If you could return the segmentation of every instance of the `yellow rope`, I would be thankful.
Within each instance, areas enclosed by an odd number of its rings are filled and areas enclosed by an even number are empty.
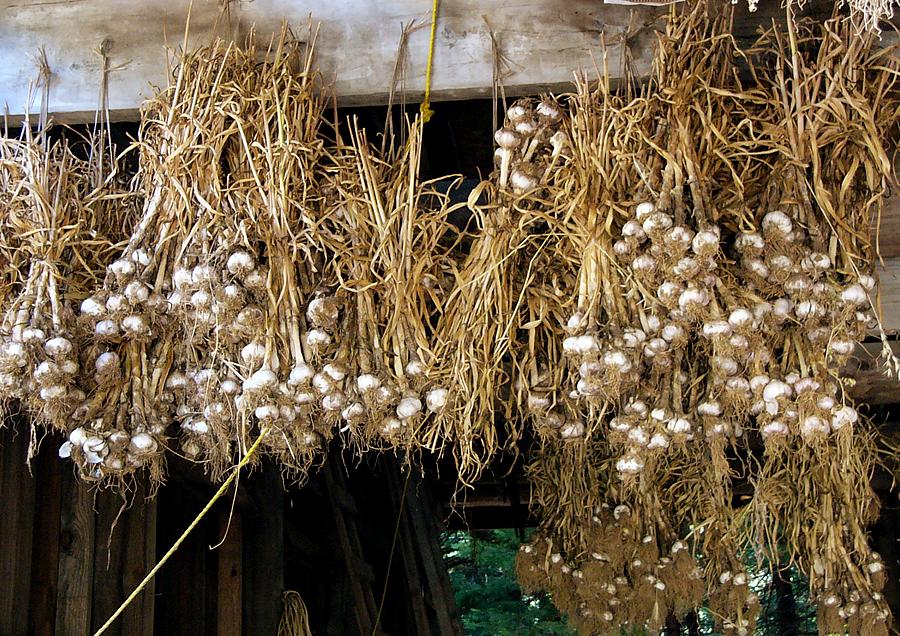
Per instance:
[[[430,107],[431,79],[436,36],[436,28],[439,4],[439,0],[433,0],[430,40],[426,71],[424,99],[420,106],[420,111],[423,123],[428,122],[433,114],[434,114]]]
[[[95,632],[94,636],[99,636],[106,631],[141,592],[161,568],[176,551],[181,544],[209,511],[218,499],[222,497],[239,473],[241,468],[245,466],[255,453],[268,432],[268,428],[263,428],[259,436],[226,480],[206,505],[172,546],[129,596],[103,625]]]

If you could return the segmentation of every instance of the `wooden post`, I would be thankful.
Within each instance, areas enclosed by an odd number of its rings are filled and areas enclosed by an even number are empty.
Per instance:
[[[28,428],[22,419],[10,419],[0,424],[8,426],[0,433],[0,500],[2,507],[0,514],[0,583],[0,634],[18,635],[27,633],[28,612],[25,606],[29,599],[32,558],[32,543],[34,523],[34,480],[29,473],[26,461],[29,438]],[[18,426],[18,432],[13,429],[14,424]]]
[[[156,503],[145,499],[142,487],[130,501],[111,491],[99,493],[96,500],[95,542],[92,609],[92,630],[98,629],[112,614],[139,583],[150,568],[155,564]],[[153,636],[153,587],[143,591],[106,633],[127,636]]]
[[[242,630],[242,620],[243,540],[242,515],[236,511],[229,521],[228,510],[220,513],[218,526],[220,541],[224,534],[224,540],[217,550],[218,562],[217,585],[217,634],[221,636],[240,635]]]
[[[63,479],[59,544],[58,593],[57,597],[56,634],[78,636],[89,633],[91,626],[91,617],[93,586],[95,534],[95,517],[93,507],[93,494],[86,483],[82,482],[73,472],[67,471]]]
[[[284,554],[283,511],[284,495],[281,477],[277,466],[267,460],[258,471],[244,480],[256,510],[255,514],[250,514],[244,519],[243,571],[243,634],[276,634],[282,610],[282,595],[284,584]]]
[[[422,481],[417,473],[410,476],[412,480],[408,494],[409,504],[408,508],[414,535],[420,552],[431,601],[436,617],[437,635],[461,635],[461,628],[455,616],[456,612],[454,598],[445,566],[442,562],[438,526],[427,505],[429,493],[427,491],[428,485]]]
[[[122,567],[123,587],[127,596],[143,579],[146,574],[156,563],[157,502],[155,497],[150,501],[143,489],[139,489],[129,515],[126,520],[126,549]],[[123,634],[150,636],[154,633],[154,583],[152,580],[120,620]]]
[[[424,590],[419,571],[419,565],[412,535],[412,529],[408,519],[409,514],[407,509],[410,486],[404,495],[404,481],[393,458],[385,457],[382,463],[384,467],[393,509],[395,516],[399,515],[400,526],[397,535],[398,545],[394,547],[394,561],[391,572],[386,572],[385,577],[393,577],[401,575],[405,578],[408,594],[408,601],[413,622],[411,626],[417,634],[427,634],[431,632],[430,624],[424,601]],[[404,572],[399,572],[399,567],[402,562]]]
[[[333,462],[329,461],[324,471],[327,489],[326,494],[332,509],[336,532],[343,557],[352,598],[359,634],[363,635],[372,634],[372,625],[376,610],[370,587],[367,595],[359,574],[359,551],[352,542],[354,538],[348,528],[341,502],[348,498],[342,479],[338,480],[340,476]]]
[[[70,469],[57,456],[55,445],[46,440],[43,449],[35,459],[34,471],[36,482],[36,497],[34,539],[32,550],[32,573],[28,612],[29,620],[29,633],[35,636],[53,636],[55,628],[55,620],[58,577],[61,493],[64,470]]]

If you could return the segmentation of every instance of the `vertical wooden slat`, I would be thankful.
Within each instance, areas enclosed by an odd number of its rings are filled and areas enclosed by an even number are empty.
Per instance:
[[[175,555],[158,573],[155,588],[154,625],[156,633],[172,636],[198,636],[208,633],[206,621],[206,559],[209,552],[208,547],[207,524],[202,521],[185,540]],[[160,490],[159,513],[161,518],[158,530],[157,558],[161,557],[182,533],[205,502],[190,497],[187,491],[173,482]]]
[[[92,583],[94,560],[95,517],[93,507],[93,494],[86,483],[68,471],[63,478],[59,546],[58,593],[57,597],[56,634],[70,636],[88,635],[91,625],[91,616],[93,587]]]
[[[405,483],[396,467],[396,461],[386,458],[384,463],[391,501],[399,527],[397,534],[397,544],[394,548],[394,562],[391,571],[385,574],[391,578],[401,576],[406,580],[409,607],[413,621],[412,627],[416,634],[427,634],[431,632],[423,595],[424,590],[419,572],[420,568],[411,534],[411,526],[408,520],[408,514],[406,496],[409,492],[404,493]],[[402,564],[404,572],[400,572],[397,567]]]
[[[338,481],[340,475],[333,463],[329,462],[324,472],[326,481],[327,495],[335,522],[335,529],[343,558],[354,605],[353,610],[356,617],[359,634],[371,634],[375,614],[374,601],[371,597],[371,588],[368,589],[368,598],[358,571],[359,551],[355,549],[344,513],[339,502],[342,497],[346,499],[348,496],[344,488],[343,480]]]
[[[244,519],[243,567],[243,614],[242,621],[243,633],[250,635],[276,634],[281,615],[284,580],[284,495],[282,482],[278,467],[267,461],[260,470],[245,479],[249,494],[257,510]]]
[[[22,420],[11,419],[6,422],[7,428],[0,432],[0,493],[2,505],[0,513],[0,611],[0,634],[14,636],[26,633],[28,620],[27,605],[30,589],[32,546],[34,523],[34,480],[29,473],[26,462],[29,432]]]
[[[32,551],[32,573],[30,597],[28,610],[29,622],[29,634],[36,636],[53,636],[55,628],[56,601],[58,577],[61,492],[63,476],[63,471],[70,469],[57,456],[55,445],[48,441],[44,442],[44,447],[35,460],[36,498],[34,540]]]
[[[219,536],[224,535],[224,541],[217,550],[218,564],[217,589],[217,635],[228,636],[241,634],[243,562],[242,556],[243,538],[242,516],[238,513],[232,514],[229,525],[229,514],[225,512],[219,516]]]
[[[95,534],[92,605],[91,614],[92,632],[97,630],[115,611],[125,597],[123,585],[122,564],[125,551],[129,548],[126,544],[125,529],[129,510],[121,510],[126,501],[109,490],[97,493],[95,500]],[[125,634],[121,620],[117,620],[106,632],[111,636],[120,636]]]
[[[156,543],[157,503],[155,498],[148,500],[143,489],[139,489],[125,523],[126,547],[122,563],[123,590],[126,597],[141,582],[146,574],[156,564]],[[121,617],[122,633],[131,636],[152,636],[154,632],[154,583],[152,580]]]
[[[438,633],[442,636],[447,635],[462,636],[462,627],[458,617],[453,590],[442,554],[440,540],[441,531],[440,508],[434,497],[429,484],[423,481],[418,474],[412,473],[410,513],[420,545],[433,605],[437,616]]]

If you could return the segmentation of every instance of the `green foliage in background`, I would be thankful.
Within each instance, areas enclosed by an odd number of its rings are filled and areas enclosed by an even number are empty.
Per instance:
[[[544,595],[534,596],[522,594],[515,576],[514,560],[521,541],[514,530],[503,529],[476,533],[456,532],[445,533],[443,540],[444,555],[454,590],[457,607],[467,636],[523,636],[568,635],[572,634],[550,600]]]

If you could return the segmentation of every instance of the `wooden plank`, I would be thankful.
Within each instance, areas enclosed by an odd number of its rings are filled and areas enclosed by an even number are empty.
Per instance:
[[[850,392],[851,397],[858,402],[876,405],[896,403],[900,402],[900,379],[885,372],[881,355],[883,345],[879,342],[860,344],[840,375],[853,378],[855,383]],[[900,342],[891,342],[891,347],[895,355],[900,355]]]
[[[895,334],[900,332],[900,257],[884,259],[884,265],[877,268],[879,283],[880,306],[883,328],[889,333]]]
[[[28,613],[24,606],[28,602],[30,591],[33,528],[34,524],[35,484],[26,464],[29,439],[28,428],[23,419],[11,418],[6,423],[8,427],[0,431],[0,501],[3,505],[0,521],[0,619],[0,634],[18,635],[27,633]]]
[[[157,633],[177,635],[194,636],[207,633],[206,599],[209,592],[207,577],[207,562],[209,541],[207,520],[205,518],[185,540],[175,555],[157,575],[155,590],[154,623]],[[170,482],[159,493],[158,557],[170,548],[206,502],[195,498],[187,491],[183,490],[178,483]]]
[[[123,586],[122,565],[124,554],[128,547],[125,540],[123,525],[128,512],[121,509],[126,502],[114,492],[107,490],[97,493],[95,500],[95,521],[92,607],[91,614],[92,632],[96,631],[115,611],[125,597]],[[117,621],[108,630],[110,636],[125,635],[121,621]]]
[[[129,493],[130,501],[111,491],[100,492],[96,499],[95,543],[92,612],[92,630],[97,630],[117,609],[155,563],[155,503],[147,501],[143,494],[144,489],[140,487],[136,493]],[[153,632],[153,594],[151,589],[142,592],[107,631],[110,635],[119,634],[126,636],[150,636]]]
[[[884,205],[880,218],[873,220],[873,238],[877,243],[881,257],[886,259],[900,256],[900,189],[894,187],[889,193]],[[894,166],[894,177],[900,176],[900,153],[895,157]]]
[[[55,628],[56,601],[58,576],[61,498],[63,471],[71,468],[57,457],[56,451],[58,439],[53,438],[45,441],[35,460],[36,496],[34,539],[32,550],[32,573],[30,597],[28,606],[29,634],[36,636],[53,636]]]
[[[122,587],[126,596],[132,592],[143,579],[146,574],[156,564],[157,498],[148,499],[144,488],[139,488],[125,521],[126,547],[122,565]],[[139,636],[152,636],[154,632],[154,583],[152,580],[141,594],[135,599],[120,619],[123,634]]]
[[[77,636],[90,633],[91,621],[95,538],[95,517],[93,507],[94,496],[88,486],[73,473],[67,470],[63,481],[59,543],[60,551],[59,558],[56,633]]]
[[[281,598],[284,587],[284,496],[282,482],[278,467],[267,460],[261,469],[243,480],[257,510],[256,514],[245,517],[243,524],[243,577],[242,595],[243,601],[242,625],[244,634],[276,634],[283,606]]]
[[[437,630],[435,633],[442,635],[461,635],[460,625],[454,616],[455,605],[449,587],[442,584],[441,573],[446,577],[446,570],[440,559],[440,547],[436,526],[430,521],[424,499],[426,495],[424,491],[428,486],[414,473],[410,476],[411,482],[407,496],[408,504],[407,508],[414,538],[423,566],[429,600],[435,613]]]
[[[97,102],[101,58],[94,52],[104,40],[109,45],[111,67],[123,67],[110,75],[110,108],[119,119],[135,119],[138,106],[151,92],[150,85],[166,84],[166,44],[181,45],[188,7],[193,4],[191,20],[192,42],[207,42],[215,29],[222,3],[217,0],[196,0],[192,3],[167,0],[80,0],[76,2],[47,2],[40,0],[0,0],[0,99],[14,115],[26,112],[29,83],[36,78],[36,66],[30,60],[43,46],[51,72],[51,111],[68,121],[91,121]],[[513,5],[505,0],[456,0],[442,3],[435,44],[432,98],[438,100],[491,96],[493,61],[487,23],[491,25],[510,68],[504,82],[509,94],[533,93],[569,87],[574,70],[594,68],[594,56],[600,57],[601,38],[613,43],[631,24],[641,25],[662,10],[604,5],[594,0],[520,0]],[[263,35],[275,32],[284,18],[299,32],[310,14],[321,24],[318,48],[318,66],[344,106],[388,102],[402,24],[413,20],[426,27],[430,19],[432,0],[311,0],[300,4],[286,0],[259,0],[229,4],[233,28],[218,28],[221,33],[245,34],[254,23]],[[407,98],[417,100],[423,91],[430,30],[422,27],[408,37]],[[645,28],[630,41],[638,71],[647,71],[653,34]],[[621,46],[609,47],[609,67],[615,74],[621,67]]]
[[[343,487],[343,479],[333,461],[329,461],[324,472],[329,503],[332,509],[332,513],[335,523],[335,530],[339,543],[352,596],[353,606],[353,612],[356,619],[359,634],[372,634],[372,623],[377,609],[373,608],[374,601],[371,597],[371,588],[365,589],[356,569],[358,553],[352,540],[347,521],[344,516],[345,512],[343,508],[332,494]]]
[[[402,563],[407,587],[409,609],[413,621],[412,626],[417,634],[426,634],[431,632],[423,595],[424,590],[419,571],[420,567],[411,534],[413,530],[409,520],[407,505],[408,490],[404,494],[404,482],[397,467],[397,460],[390,456],[384,456],[383,464],[394,516],[400,518],[400,525],[397,535],[398,546],[394,547],[394,572],[387,572],[386,577],[396,576],[397,561],[399,556]]]
[[[229,525],[229,516],[227,511],[219,515],[219,536],[224,536],[224,541],[217,551],[218,563],[217,590],[217,634],[224,636],[241,634],[243,563],[242,555],[243,539],[242,516],[238,513],[232,514]]]
[[[451,583],[447,566],[444,560],[440,537],[446,529],[443,522],[443,511],[434,491],[432,483],[420,479],[421,485],[417,490],[418,497],[422,504],[431,544],[430,556],[434,560],[437,576],[435,588],[435,594],[440,595],[450,622],[447,628],[455,636],[462,636],[462,626],[455,600],[455,592]],[[516,495],[513,505],[518,507],[519,501]]]

